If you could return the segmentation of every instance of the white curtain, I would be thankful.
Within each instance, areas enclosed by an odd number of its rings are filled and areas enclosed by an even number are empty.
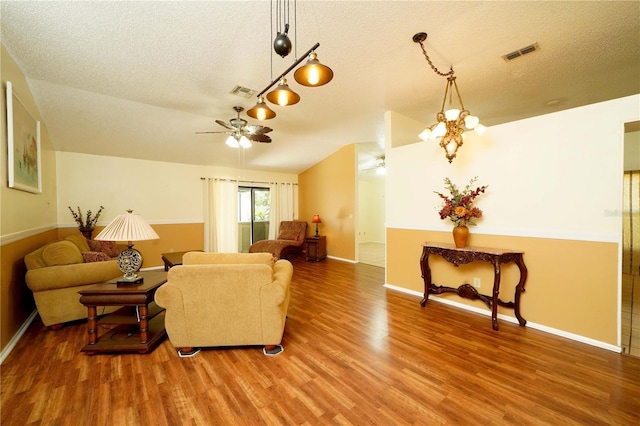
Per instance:
[[[208,178],[204,180],[203,198],[204,202],[204,249],[208,252],[215,252],[234,253],[238,252],[238,186],[237,181]]]
[[[269,239],[276,239],[279,227],[281,221],[288,221],[297,219],[298,205],[298,186],[290,183],[270,183],[270,209],[269,232]]]

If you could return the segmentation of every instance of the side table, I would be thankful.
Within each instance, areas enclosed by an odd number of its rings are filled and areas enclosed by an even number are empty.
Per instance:
[[[119,278],[95,285],[79,292],[81,303],[88,308],[88,343],[80,350],[90,354],[116,352],[127,352],[148,353],[166,337],[166,332],[164,324],[164,310],[154,303],[154,296],[157,289],[167,281],[167,273],[163,271],[147,271],[137,273],[144,279],[143,283],[122,285],[116,283]],[[99,319],[97,317],[97,306],[123,306],[116,311]],[[108,325],[107,332],[99,336],[99,325]]]
[[[320,236],[318,237],[310,237],[305,239],[305,243],[306,261],[312,260],[315,261],[321,261],[327,257],[326,244],[326,236]]]

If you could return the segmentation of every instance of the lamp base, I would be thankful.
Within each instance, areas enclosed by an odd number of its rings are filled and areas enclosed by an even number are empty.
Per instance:
[[[129,279],[123,278],[116,281],[117,285],[125,285],[138,284],[144,282],[143,277],[137,276],[136,275],[133,279]]]

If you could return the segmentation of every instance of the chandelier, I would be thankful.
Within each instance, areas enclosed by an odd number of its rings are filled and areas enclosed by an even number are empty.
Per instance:
[[[280,106],[294,105],[300,101],[300,96],[291,89],[287,82],[286,75],[306,59],[306,63],[294,72],[294,80],[303,86],[312,87],[321,86],[331,81],[333,77],[333,71],[328,66],[321,64],[315,51],[321,44],[317,43],[299,58],[288,68],[268,85],[257,95],[258,99],[256,105],[247,111],[247,115],[258,120],[267,120],[275,117],[276,113],[266,104],[264,94],[278,82],[277,87],[266,95],[266,100]],[[272,24],[274,19],[279,30],[284,21],[284,31],[278,31],[273,43],[274,52],[283,58],[290,53],[292,44],[288,37],[289,25],[288,21],[290,9],[288,0],[275,0],[277,12],[273,13],[273,0],[272,1]],[[297,29],[294,9],[294,25]],[[296,41],[296,56],[297,54],[297,39]]]
[[[440,138],[440,145],[445,151],[449,164],[455,158],[458,150],[463,143],[463,134],[465,129],[470,130],[475,130],[478,134],[482,134],[486,128],[479,123],[478,117],[474,116],[465,108],[456,82],[453,67],[446,73],[442,73],[434,66],[427,53],[423,43],[427,39],[427,34],[423,32],[413,35],[413,41],[420,44],[425,58],[433,71],[440,76],[447,77],[447,82],[441,108],[436,117],[436,123],[426,128],[419,136],[424,141]],[[458,102],[459,108],[456,108],[454,101]],[[454,90],[456,96],[454,99]]]

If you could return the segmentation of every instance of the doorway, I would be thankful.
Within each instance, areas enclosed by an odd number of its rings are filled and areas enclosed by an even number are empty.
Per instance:
[[[377,143],[363,143],[357,145],[358,158],[357,213],[358,211],[356,237],[358,262],[380,267],[386,267],[385,254],[385,205],[386,167],[384,153]]]
[[[268,239],[269,231],[270,209],[270,189],[259,187],[238,187],[238,235],[239,253],[247,253],[250,245],[257,241]]]
[[[640,122],[625,123],[624,154],[623,200],[622,265],[622,309],[621,334],[623,353],[640,357]]]

